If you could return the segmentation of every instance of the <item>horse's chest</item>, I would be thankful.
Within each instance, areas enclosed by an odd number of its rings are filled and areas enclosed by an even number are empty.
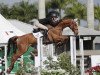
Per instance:
[[[56,29],[53,33],[57,35],[60,35],[61,33],[61,31],[57,30]]]

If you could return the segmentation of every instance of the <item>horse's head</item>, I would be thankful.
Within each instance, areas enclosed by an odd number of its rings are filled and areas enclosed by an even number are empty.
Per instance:
[[[73,31],[75,35],[78,35],[78,23],[77,19],[72,20],[74,19],[72,19],[69,24],[69,28]]]
[[[63,19],[59,22],[59,24],[55,27],[57,31],[57,29],[58,29],[62,31],[64,28],[68,27],[73,31],[75,35],[78,35],[78,24],[77,19],[72,20],[74,19],[67,19],[65,18]]]

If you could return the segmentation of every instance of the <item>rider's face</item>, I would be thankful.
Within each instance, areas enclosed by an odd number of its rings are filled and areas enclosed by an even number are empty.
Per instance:
[[[52,17],[52,22],[55,23],[59,22],[59,17],[55,16]]]

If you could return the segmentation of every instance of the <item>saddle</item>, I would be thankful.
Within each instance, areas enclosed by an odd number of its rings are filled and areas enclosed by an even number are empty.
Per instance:
[[[41,29],[39,28],[37,29],[33,29],[33,33],[36,33],[41,32],[43,35],[43,44],[47,44],[49,41],[47,33],[49,31],[45,29]]]
[[[33,33],[36,33],[40,31],[39,28],[37,29],[33,29]]]

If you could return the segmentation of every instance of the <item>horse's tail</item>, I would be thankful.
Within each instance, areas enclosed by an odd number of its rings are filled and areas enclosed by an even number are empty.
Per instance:
[[[16,36],[12,37],[8,40],[8,42],[7,53],[7,57],[10,53],[12,49],[15,54],[16,51],[16,47],[17,49],[16,43],[17,45],[16,41],[18,37]]]

